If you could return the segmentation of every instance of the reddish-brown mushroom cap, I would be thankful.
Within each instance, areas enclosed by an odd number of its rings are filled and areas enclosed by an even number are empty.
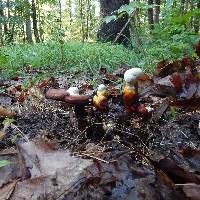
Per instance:
[[[85,105],[89,103],[89,101],[90,97],[85,95],[76,95],[78,96],[74,95],[68,95],[70,96],[65,96],[63,100],[64,102],[74,105],[78,104],[82,104]]]
[[[46,93],[45,95],[47,99],[58,100],[63,101],[66,96],[69,96],[69,94],[66,89],[49,89]]]

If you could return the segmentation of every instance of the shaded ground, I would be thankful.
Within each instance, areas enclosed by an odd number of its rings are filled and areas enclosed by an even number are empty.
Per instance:
[[[85,108],[85,117],[78,119],[75,115],[73,108],[62,104],[59,102],[45,99],[42,94],[50,87],[68,87],[68,85],[59,78],[54,79],[50,81],[43,81],[33,90],[34,86],[31,86],[32,92],[22,96],[22,89],[12,92],[20,82],[16,81],[14,89],[8,91],[9,95],[3,95],[1,103],[5,106],[11,104],[15,109],[18,114],[14,117],[15,121],[5,130],[5,135],[0,141],[0,149],[4,150],[17,145],[20,150],[22,142],[28,139],[36,142],[41,141],[54,143],[58,145],[60,149],[70,149],[73,155],[83,158],[92,159],[94,163],[80,174],[79,178],[66,190],[62,188],[58,189],[48,190],[49,199],[166,199],[187,199],[191,196],[190,189],[198,191],[200,182],[199,174],[200,154],[199,150],[200,140],[200,107],[198,99],[199,86],[199,80],[194,87],[184,90],[186,98],[193,92],[191,102],[195,99],[196,105],[187,104],[183,106],[179,106],[180,102],[171,94],[171,88],[176,90],[178,86],[172,87],[166,84],[166,79],[164,87],[160,82],[158,87],[154,87],[157,82],[146,79],[139,84],[140,90],[143,91],[140,98],[141,103],[152,106],[154,109],[153,113],[147,117],[137,113],[130,115],[125,111],[120,92],[122,85],[120,82],[124,67],[113,74],[108,74],[101,69],[99,81],[100,80],[109,85],[109,90],[111,94],[109,102],[109,113],[103,113],[93,110],[91,104]],[[84,79],[77,82],[84,94],[92,95],[95,91],[92,85],[88,84]],[[20,175],[14,175],[11,180],[22,177]],[[160,86],[170,89],[164,92]],[[58,190],[56,198],[51,194]],[[42,197],[40,195],[31,199],[38,199]],[[195,185],[184,185],[192,182]],[[30,179],[25,178],[21,180],[29,181]],[[166,78],[166,74],[159,79]],[[2,116],[1,123],[5,121]],[[195,196],[190,199],[196,199]],[[9,87],[13,87],[12,83]],[[29,178],[33,178],[32,174]]]

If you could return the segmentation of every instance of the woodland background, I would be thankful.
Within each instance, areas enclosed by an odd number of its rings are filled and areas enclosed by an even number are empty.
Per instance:
[[[173,60],[181,58],[185,55],[197,57],[194,51],[194,44],[199,40],[200,14],[200,0],[194,0],[187,1],[183,0],[137,0],[133,1],[127,0],[33,0],[0,0],[0,47],[0,67],[2,76],[13,76],[17,73],[23,73],[24,67],[28,66],[32,68],[54,68],[62,65],[62,69],[71,69],[80,71],[85,70],[93,72],[99,67],[103,65],[109,70],[113,70],[119,63],[124,63],[130,66],[137,66],[141,67],[151,74],[154,70],[156,64],[161,60]],[[117,43],[121,45],[112,45]]]

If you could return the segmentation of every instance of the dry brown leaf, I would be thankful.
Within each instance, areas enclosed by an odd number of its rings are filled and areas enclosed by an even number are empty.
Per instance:
[[[5,136],[5,132],[1,131],[0,132],[0,142]]]
[[[4,106],[0,106],[0,117],[7,117],[11,118],[15,116],[16,114],[16,112],[15,112],[3,107]]]
[[[182,190],[185,194],[190,200],[200,200],[200,185],[199,185],[192,183],[188,183],[186,184],[177,184],[177,188],[182,189]]]
[[[13,192],[15,188],[16,184],[18,181],[19,180],[15,180],[10,183],[1,188],[0,189],[0,199],[3,200],[9,200],[11,195],[12,195]]]

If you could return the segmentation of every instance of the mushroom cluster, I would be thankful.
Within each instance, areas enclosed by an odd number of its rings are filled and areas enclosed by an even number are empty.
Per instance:
[[[128,112],[130,113],[135,111],[137,105],[139,100],[138,89],[138,79],[142,74],[143,76],[143,71],[139,68],[133,68],[128,70],[127,70],[124,75],[125,86],[123,92],[123,94],[124,104],[127,111]]]
[[[68,90],[64,89],[49,89],[46,93],[46,95],[45,95],[47,99],[57,100],[62,102],[66,104],[70,107],[73,107],[74,105],[74,110],[77,117],[83,116],[84,114],[84,106],[88,104],[89,102],[89,96],[83,95],[79,95],[79,89],[76,87],[70,87]]]
[[[85,114],[85,105],[88,105],[89,103],[89,101],[90,97],[85,95],[80,95],[79,93],[79,89],[76,87],[70,87],[67,91],[69,94],[69,96],[65,96],[64,101],[66,103],[70,105],[70,106],[74,106],[74,111],[77,118],[83,117]]]
[[[108,111],[108,93],[107,88],[104,84],[100,84],[102,85],[99,85],[97,91],[97,96],[96,94],[93,98],[93,104],[96,109],[100,111],[106,111],[104,112]]]
[[[64,106],[70,108],[70,112],[72,115],[69,116],[73,116],[73,111],[74,109],[74,113],[78,123],[78,127],[80,131],[81,130],[85,129],[87,122],[86,124],[85,117],[85,106],[89,104],[89,101],[90,97],[85,95],[80,95],[79,93],[79,89],[76,87],[70,87],[68,90],[64,89],[49,89],[46,93],[46,98],[56,100],[63,102]]]
[[[153,110],[154,109],[150,107],[140,103],[139,100],[138,83],[138,79],[144,75],[142,69],[138,68],[134,68],[127,70],[124,75],[125,85],[123,93],[123,96],[125,108],[128,113],[132,113],[134,112],[140,115],[143,119],[148,119],[151,115]]]
[[[143,104],[140,104],[139,99],[138,84],[138,80],[141,76],[145,75],[144,74],[141,68],[134,68],[127,70],[124,75],[125,86],[123,90],[123,98],[125,109],[129,114],[136,113],[143,117],[148,116],[152,109],[147,107]],[[79,89],[76,87],[71,87],[67,90],[63,89],[51,89],[47,91],[46,96],[47,98],[61,101],[68,105],[70,108],[74,107],[75,116],[79,119],[83,118],[85,115],[85,105],[88,105],[90,97],[85,95],[80,95],[79,93]],[[109,96],[107,87],[103,84],[100,84],[97,89],[97,93],[96,94],[93,98],[92,103],[93,108],[101,112],[107,112],[109,111],[108,100],[108,96]]]

